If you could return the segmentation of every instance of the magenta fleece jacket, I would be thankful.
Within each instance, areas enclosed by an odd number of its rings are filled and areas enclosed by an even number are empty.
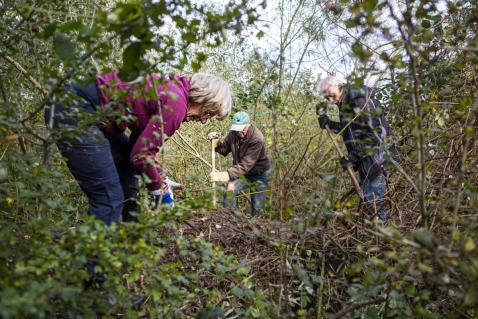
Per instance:
[[[149,75],[146,80],[139,83],[133,84],[121,81],[117,76],[118,71],[99,76],[96,81],[99,91],[100,101],[103,108],[111,107],[117,110],[124,111],[123,120],[118,123],[117,119],[110,118],[105,120],[106,125],[103,129],[106,138],[112,138],[119,135],[128,128],[131,132],[129,142],[132,149],[130,160],[137,174],[141,175],[145,174],[151,181],[146,188],[151,191],[161,189],[161,168],[156,159],[156,155],[162,144],[178,130],[181,124],[185,120],[187,112],[187,104],[189,95],[190,83],[187,77],[176,75],[170,77],[164,85],[157,86],[157,91],[159,98],[159,104],[157,98],[147,98],[149,89],[149,97],[154,97],[152,77],[160,79],[159,75],[153,74]],[[125,92],[130,90],[126,98],[118,99],[118,92]],[[162,124],[159,110],[161,110]]]

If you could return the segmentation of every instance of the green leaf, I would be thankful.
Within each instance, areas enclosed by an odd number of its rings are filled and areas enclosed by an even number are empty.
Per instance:
[[[128,70],[120,69],[118,76],[121,80],[126,82],[130,82],[138,78],[139,74],[139,69],[135,68],[134,68],[130,70]]]
[[[259,33],[258,31],[257,38],[260,39],[266,34],[262,31],[260,31]]]
[[[376,8],[378,1],[376,0],[368,0],[363,2],[363,7],[366,12],[369,13],[373,12]]]
[[[139,42],[133,42],[124,50],[123,55],[123,69],[126,71],[133,70],[133,69],[141,66],[141,59],[143,50],[142,49],[142,44]]]
[[[430,266],[426,264],[422,263],[418,263],[418,268],[423,271],[425,272],[432,273],[433,273],[433,268]]]
[[[122,3],[117,5],[115,9],[110,12],[107,16],[108,21],[113,24],[119,24],[126,23],[134,21],[140,17],[142,13],[142,8],[138,4],[132,3]]]
[[[476,297],[472,294],[466,294],[465,298],[464,299],[464,303],[467,305],[472,306],[476,304]]]
[[[466,252],[470,252],[475,250],[476,246],[476,245],[473,240],[472,238],[468,238],[466,241],[466,242],[464,246]]]
[[[207,55],[202,52],[197,52],[196,55],[196,60],[199,62],[206,61],[207,59]]]
[[[239,297],[243,295],[243,290],[240,288],[234,288],[232,291],[232,292],[234,295]]]
[[[423,28],[430,28],[431,24],[429,20],[422,20],[421,25]]]
[[[352,46],[352,50],[357,56],[361,56],[363,52],[363,48],[360,44],[356,43],[355,42]]]
[[[35,197],[41,195],[39,194],[41,193],[27,190],[20,190],[20,194],[19,192],[20,197]]]
[[[359,89],[357,88],[361,88],[364,84],[364,79],[362,78],[359,78],[355,79],[355,80],[353,84],[353,87]]]
[[[82,22],[77,20],[73,20],[58,26],[57,29],[64,32],[74,30],[78,30],[82,28],[83,26]]]
[[[445,121],[443,117],[439,117],[437,121],[437,123],[439,126],[443,126],[445,123]]]
[[[433,38],[433,33],[429,30],[428,29],[423,32],[423,40],[427,42],[431,41]]]
[[[56,54],[63,60],[70,60],[74,58],[75,53],[76,45],[69,37],[62,33],[56,33],[55,36],[53,44],[53,48]]]
[[[43,38],[47,38],[51,36],[56,30],[57,26],[55,23],[54,23],[46,26],[43,31],[42,36]]]
[[[201,67],[200,63],[198,63],[194,61],[192,61],[191,64],[191,66],[194,72],[200,71],[199,70]]]
[[[202,310],[197,314],[196,319],[200,319],[219,318],[224,318],[225,316],[224,312],[221,308],[213,307],[209,307],[203,310]]]
[[[358,26],[357,20],[356,22],[355,19],[350,19],[345,22],[347,23],[345,23],[347,28],[352,28]]]
[[[10,107],[9,103],[1,102],[0,103],[0,109],[7,111],[11,108]]]
[[[0,181],[5,180],[7,179],[8,175],[7,168],[2,165],[0,165]]]
[[[142,43],[144,48],[147,49],[159,49],[159,45],[157,41],[148,41],[144,42],[144,40]]]

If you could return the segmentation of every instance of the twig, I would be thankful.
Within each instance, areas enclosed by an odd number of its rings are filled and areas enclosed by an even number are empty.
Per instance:
[[[19,138],[19,134],[14,134],[12,135],[0,138],[0,142],[7,141],[11,141],[15,140]]]
[[[348,256],[347,252],[343,249],[343,247],[328,234],[326,236],[333,242],[335,246],[341,250],[342,252],[343,253]]]
[[[197,228],[191,224],[186,220],[183,220],[185,221],[181,221],[183,222],[193,229],[197,231],[199,235],[201,232],[201,231]]]
[[[16,68],[33,84],[35,88],[39,89],[42,93],[46,95],[49,93],[46,89],[42,87],[40,83],[35,80],[22,66],[10,57],[2,54],[2,57],[9,62]]]
[[[324,293],[323,291],[325,274],[325,249],[328,243],[326,243],[325,239],[325,235],[323,238],[323,247],[321,265],[321,276],[322,280],[321,281],[318,289],[317,290],[317,301],[318,299],[316,314],[317,319],[321,319],[323,297]]]
[[[203,158],[202,157],[196,149],[182,136],[180,132],[176,131],[178,132],[175,132],[175,135],[179,136],[182,141],[188,145],[191,149],[195,151],[195,153],[187,149],[182,145],[177,142],[174,138],[171,138],[172,141],[176,143],[176,144],[187,152],[189,153],[203,162],[209,167],[212,167],[212,165]]]
[[[373,304],[377,304],[386,301],[386,299],[384,298],[379,298],[379,299],[355,305],[351,307],[344,309],[341,311],[337,313],[332,317],[329,319],[338,319],[348,313],[353,311],[364,307]]]
[[[462,186],[463,177],[467,167],[466,163],[467,159],[466,152],[467,154],[467,149],[470,143],[470,138],[472,131],[470,124],[470,118],[473,118],[475,113],[478,106],[478,99],[475,99],[472,109],[466,120],[463,139],[462,150],[462,155],[459,168],[459,172],[457,180],[457,189],[453,211],[452,220],[452,226],[450,240],[450,247],[452,247],[455,240],[456,225],[457,215],[461,204]]]

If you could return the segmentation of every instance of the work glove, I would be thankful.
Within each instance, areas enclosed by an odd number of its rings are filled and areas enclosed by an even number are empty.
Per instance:
[[[208,140],[219,139],[220,139],[221,135],[221,133],[217,132],[212,132],[208,134]]]
[[[354,158],[347,155],[345,155],[339,160],[340,164],[343,168],[345,171],[349,166],[351,167],[355,167],[355,163],[354,165],[355,160]]]
[[[222,135],[218,132],[212,132],[208,134],[208,140],[211,141],[212,145],[212,147],[216,148],[219,144],[219,140],[221,136]]]
[[[328,116],[325,114],[321,114],[318,118],[320,128],[323,129],[327,128],[326,127],[326,125],[329,125],[330,120]]]
[[[209,176],[209,181],[212,182],[226,182],[230,180],[229,175],[227,171],[225,172],[211,172]]]
[[[167,176],[162,176],[162,181],[172,190],[177,189],[181,189],[185,187],[183,185],[172,180]]]

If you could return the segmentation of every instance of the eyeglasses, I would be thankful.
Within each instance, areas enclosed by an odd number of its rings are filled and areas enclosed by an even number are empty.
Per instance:
[[[209,119],[211,119],[211,115],[209,110],[206,110],[202,112],[204,114],[200,117],[202,118]]]

